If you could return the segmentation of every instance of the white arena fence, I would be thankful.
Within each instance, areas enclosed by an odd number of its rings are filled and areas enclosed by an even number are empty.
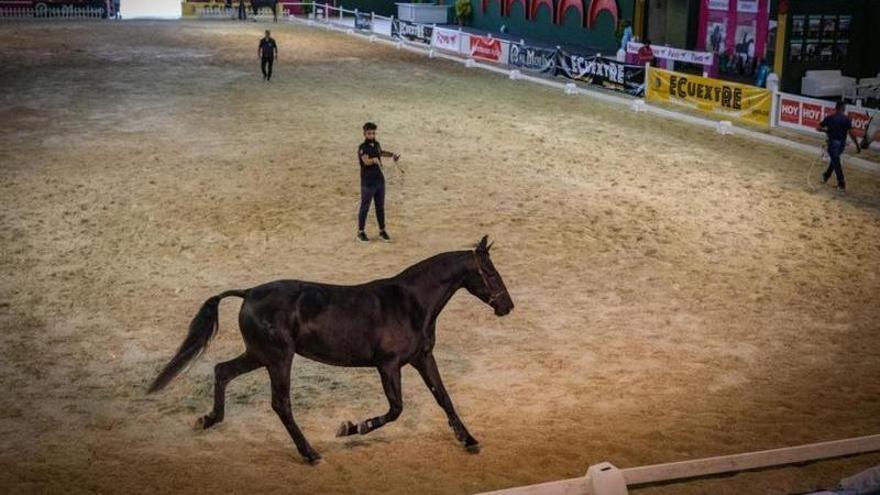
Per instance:
[[[228,8],[218,5],[205,6],[195,11],[196,16],[200,19],[216,19],[220,20],[231,19],[238,19],[238,7]],[[255,16],[252,10],[249,6],[246,10],[247,19],[259,21],[274,21],[274,15],[271,9],[267,7],[261,7]],[[279,11],[278,15],[279,21],[284,17],[289,15],[286,11],[283,13]]]
[[[777,449],[639,467],[620,469],[606,462],[590,466],[585,476],[581,477],[489,492],[481,495],[628,495],[628,488],[655,483],[681,482],[690,479],[758,469],[776,467],[880,451],[880,435],[867,436]]]
[[[105,18],[105,12],[103,8],[78,8],[68,7],[41,9],[10,7],[12,8],[0,8],[0,21],[5,20],[70,20],[93,19],[100,19]]]

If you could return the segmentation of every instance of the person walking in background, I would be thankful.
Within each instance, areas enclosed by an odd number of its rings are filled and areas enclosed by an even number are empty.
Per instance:
[[[643,46],[639,49],[637,55],[639,64],[643,66],[646,64],[654,65],[654,55],[650,45],[650,40],[646,39],[643,42]]]
[[[239,0],[238,13],[238,19],[241,20],[246,20],[247,18],[246,8],[245,7],[244,0]]]
[[[381,157],[391,157],[396,163],[401,156],[384,150],[376,139],[377,125],[368,121],[363,127],[364,142],[358,147],[358,155],[360,167],[361,199],[358,220],[358,228],[357,241],[368,243],[369,239],[365,233],[365,224],[371,201],[375,203],[376,217],[380,231],[379,238],[387,243],[391,240],[385,229],[385,212],[384,208],[385,190],[385,179],[381,168],[382,164]]]
[[[621,42],[620,49],[626,53],[628,44],[633,38],[633,31],[631,22],[628,19],[623,21],[623,32],[621,38]]]
[[[844,193],[846,186],[840,158],[845,148],[847,133],[856,145],[856,149],[859,154],[861,149],[853,128],[851,120],[845,113],[846,102],[837,102],[834,113],[824,118],[818,126],[817,131],[827,133],[827,148],[829,156],[829,166],[822,176],[823,183],[827,183],[833,171],[836,177],[838,190]]]
[[[261,59],[261,69],[264,81],[270,81],[272,74],[272,68],[274,60],[278,52],[276,41],[270,36],[270,31],[266,29],[264,37],[259,41],[258,54]]]

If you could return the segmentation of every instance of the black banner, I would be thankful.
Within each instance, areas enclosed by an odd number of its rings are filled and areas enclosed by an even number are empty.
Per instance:
[[[643,66],[625,64],[612,59],[593,56],[587,57],[569,53],[563,50],[558,50],[556,68],[558,74],[576,80],[637,96],[643,95],[645,86],[645,70]]]
[[[358,30],[372,31],[372,19],[371,15],[363,12],[357,12],[355,19],[355,23],[354,27]]]
[[[408,40],[430,45],[432,38],[433,27],[429,25],[420,24],[394,19],[392,23],[392,38],[396,39],[400,39],[404,38]]]
[[[520,44],[511,43],[509,49],[509,57],[508,64],[512,66],[531,71],[546,73],[553,73],[556,65],[556,49],[549,49],[533,47]]]

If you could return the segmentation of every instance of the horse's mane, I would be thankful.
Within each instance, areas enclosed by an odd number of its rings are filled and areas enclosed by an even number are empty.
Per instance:
[[[421,275],[426,270],[434,267],[438,265],[438,262],[468,253],[468,251],[453,251],[451,252],[446,252],[435,255],[414,264],[400,272],[395,278],[406,278],[415,275]]]

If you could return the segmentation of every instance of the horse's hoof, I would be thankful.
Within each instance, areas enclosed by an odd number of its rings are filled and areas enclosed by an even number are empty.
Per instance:
[[[223,419],[218,419],[213,417],[213,416],[209,414],[199,418],[194,425],[197,430],[203,430],[208,429],[221,422]]]
[[[479,443],[475,442],[476,443],[469,444],[465,444],[464,446],[466,451],[471,454],[475,454],[479,453],[481,449]]]
[[[369,433],[373,429],[373,425],[372,420],[365,420],[357,425],[357,433],[361,435],[365,435]]]
[[[336,437],[342,437],[351,435],[357,432],[357,428],[354,424],[349,421],[344,421],[338,428],[336,433]]]
[[[310,465],[312,466],[316,466],[322,463],[323,461],[322,457],[320,455],[316,454],[314,454],[316,455],[310,458],[306,458],[306,462]]]

